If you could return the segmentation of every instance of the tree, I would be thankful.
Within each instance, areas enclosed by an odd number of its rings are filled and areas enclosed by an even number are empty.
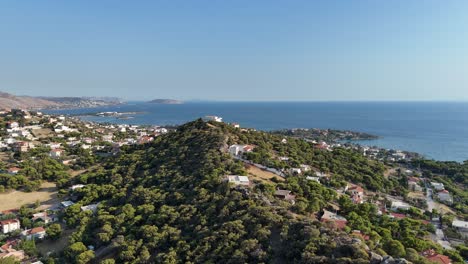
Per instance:
[[[392,239],[384,243],[384,250],[389,254],[395,257],[404,257],[406,254],[405,248],[404,247],[400,241]]]
[[[61,225],[56,223],[51,225],[47,228],[46,232],[49,238],[51,238],[52,240],[56,240],[61,237],[62,231]]]
[[[88,250],[86,251],[81,253],[77,256],[75,261],[76,261],[77,264],[86,264],[91,262],[91,261],[95,256],[94,252],[92,250]]]

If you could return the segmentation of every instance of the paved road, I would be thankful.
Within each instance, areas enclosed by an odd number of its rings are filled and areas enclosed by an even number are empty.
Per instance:
[[[439,244],[445,249],[453,249],[450,244],[446,239],[442,229],[440,228],[441,226],[440,220],[436,220],[438,221],[432,221],[432,224],[435,226],[436,230],[435,234],[431,235],[433,241],[437,242]],[[435,207],[436,209],[436,202],[434,202],[433,197],[433,191],[430,186],[426,179],[425,183],[426,189],[426,193],[427,209],[430,213]]]

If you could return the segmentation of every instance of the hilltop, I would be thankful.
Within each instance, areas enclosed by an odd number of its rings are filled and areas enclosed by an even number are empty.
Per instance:
[[[316,141],[240,127],[240,125],[199,119],[174,128],[89,123],[72,117],[47,115],[33,111],[13,110],[0,113],[0,123],[4,154],[0,176],[0,193],[12,202],[0,216],[9,223],[21,223],[21,228],[29,230],[37,227],[46,232],[38,242],[39,255],[26,241],[19,240],[20,225],[0,239],[1,243],[20,243],[13,249],[31,256],[42,256],[43,263],[239,263],[367,263],[384,264],[411,263],[426,264],[428,256],[439,255],[458,263],[467,248],[452,243],[453,249],[441,248],[451,244],[439,238],[442,231],[451,239],[460,239],[457,217],[466,220],[466,166],[454,163],[444,164],[426,161],[413,161],[424,171],[411,171],[401,163],[384,162],[377,157],[367,157],[357,149],[337,144],[326,146]],[[29,198],[29,192],[37,196],[46,183],[54,187],[40,201],[33,205],[21,204],[15,197]],[[435,200],[423,194],[423,186],[429,192],[445,186],[444,194],[453,196],[452,203],[442,206],[440,197]],[[40,216],[50,223],[36,220]],[[57,251],[49,255],[51,248]]]

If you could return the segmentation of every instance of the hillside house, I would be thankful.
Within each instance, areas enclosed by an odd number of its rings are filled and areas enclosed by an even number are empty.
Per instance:
[[[354,204],[359,204],[363,203],[364,199],[364,189],[361,187],[357,185],[351,185],[347,188],[347,192],[349,193],[352,200]]]
[[[441,191],[445,189],[444,184],[442,183],[435,182],[431,182],[431,186],[437,191]]]
[[[231,175],[227,175],[226,178],[226,179],[229,183],[233,183],[234,185],[238,185],[249,186],[250,184],[249,178],[246,176]]]
[[[449,192],[446,190],[441,190],[437,195],[439,200],[443,203],[447,204],[451,204],[453,203],[453,199]]]
[[[20,168],[16,167],[11,167],[7,170],[8,174],[13,174],[11,175],[17,174],[20,170]]]
[[[408,186],[409,190],[413,191],[417,191],[419,192],[423,191],[423,187],[418,184],[420,183],[412,180],[408,180]]]
[[[395,211],[400,210],[408,210],[412,207],[410,205],[404,202],[400,201],[392,201],[391,208],[391,210]]]
[[[54,214],[49,214],[46,212],[41,212],[33,214],[32,221],[41,221],[47,224],[51,223],[56,222],[59,220],[57,216]]]
[[[323,223],[331,223],[335,228],[339,229],[343,229],[346,227],[347,223],[347,219],[334,213],[330,211],[324,210],[324,214],[322,216],[320,221]]]
[[[288,201],[293,204],[295,204],[295,195],[291,194],[291,191],[287,190],[276,190],[274,194],[275,197]]]
[[[30,240],[43,239],[46,235],[46,230],[42,227],[36,227],[31,229],[30,229],[22,232],[22,236],[25,237],[26,240]]]
[[[85,206],[82,206],[80,207],[81,211],[93,211],[91,212],[96,213],[98,208],[99,203],[98,205],[98,203],[94,204],[90,204]]]
[[[19,127],[19,123],[14,121],[10,122],[7,122],[7,128],[12,129],[18,128]]]
[[[60,158],[62,156],[63,152],[63,150],[61,149],[54,149],[49,152],[49,156],[52,158]]]
[[[239,156],[246,152],[251,152],[254,148],[254,146],[252,145],[244,145],[234,144],[229,147],[229,153],[234,156]]]
[[[222,120],[223,118],[218,116],[214,116],[208,115],[210,116],[206,116],[202,119],[205,121],[209,121],[222,122]]]
[[[431,249],[422,251],[420,255],[424,257],[430,261],[431,262],[443,264],[451,264],[452,262],[448,256],[442,255],[435,252],[435,250]]]
[[[14,231],[20,229],[20,221],[17,219],[10,219],[8,220],[4,220],[0,221],[0,224],[3,235]]]

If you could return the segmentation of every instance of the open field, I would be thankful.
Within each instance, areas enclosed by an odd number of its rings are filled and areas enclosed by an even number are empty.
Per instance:
[[[48,207],[54,203],[58,202],[57,195],[57,189],[55,183],[46,182],[41,185],[40,190],[33,192],[13,191],[6,193],[0,194],[0,201],[2,201],[0,204],[0,211],[18,208],[26,204],[32,204],[39,200],[44,208]]]
[[[44,128],[40,129],[33,129],[32,132],[33,135],[38,138],[46,138],[51,136],[53,132],[51,129],[47,128]]]
[[[247,164],[246,165],[248,174],[254,179],[256,180],[265,181],[269,181],[274,178],[275,178],[279,181],[284,181],[284,178],[281,177],[273,173],[266,171],[260,169],[254,166]]]
[[[408,194],[408,198],[417,199],[426,199],[426,195],[424,193],[420,192],[409,192]]]

